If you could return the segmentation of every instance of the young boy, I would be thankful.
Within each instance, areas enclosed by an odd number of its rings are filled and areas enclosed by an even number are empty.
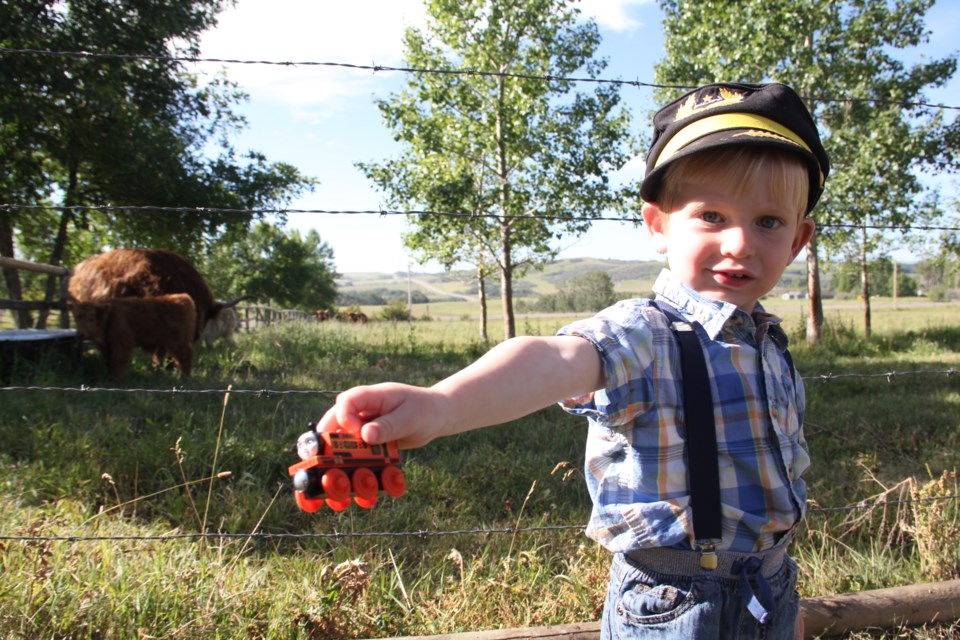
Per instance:
[[[556,402],[589,420],[585,475],[594,506],[586,534],[614,553],[602,628],[602,638],[793,638],[800,630],[795,564],[785,554],[791,533],[805,512],[805,483],[800,477],[810,463],[802,433],[804,397],[801,379],[793,370],[778,317],[765,313],[757,300],[770,291],[815,231],[809,214],[822,191],[829,164],[812,118],[798,96],[785,85],[713,84],[698,88],[660,110],[654,118],[654,137],[641,190],[643,219],[658,250],[666,254],[668,265],[655,284],[656,300],[625,300],[587,320],[572,323],[553,337],[520,337],[501,343],[471,365],[428,389],[392,383],[353,388],[339,395],[317,430],[357,430],[370,444],[396,440],[401,448],[419,447],[438,437],[510,421]]]

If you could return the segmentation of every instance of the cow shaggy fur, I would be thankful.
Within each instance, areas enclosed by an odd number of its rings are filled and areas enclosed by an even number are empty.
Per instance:
[[[167,353],[179,369],[182,377],[190,377],[194,350],[196,311],[193,300],[189,295],[181,293],[143,298],[111,298],[95,302],[71,301],[70,307],[76,322],[78,335],[93,341],[103,355],[110,373],[117,377],[124,375],[131,365],[134,350],[139,346],[153,356],[159,353]]]
[[[206,346],[211,346],[214,341],[221,338],[227,341],[231,345],[235,344],[234,335],[239,324],[239,318],[235,309],[231,307],[225,307],[220,309],[217,314],[210,318],[202,332],[201,338]]]
[[[198,340],[210,320],[218,316],[223,309],[235,305],[242,297],[230,302],[216,301],[209,287],[202,276],[190,262],[180,255],[164,249],[117,249],[84,259],[75,267],[69,281],[68,290],[70,297],[80,302],[87,302],[116,298],[146,298],[178,293],[188,294],[194,302],[196,318],[192,324],[194,332],[193,339]]]

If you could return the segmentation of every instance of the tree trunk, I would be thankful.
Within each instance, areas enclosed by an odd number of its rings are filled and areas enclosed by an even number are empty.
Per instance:
[[[502,259],[500,267],[501,275],[501,292],[502,310],[504,317],[504,339],[510,339],[516,335],[512,301],[512,276],[513,272],[512,255],[512,247],[510,229],[505,220],[501,226],[501,243]]]
[[[65,207],[62,211],[57,233],[48,263],[53,266],[61,266],[67,239],[67,232],[69,224],[73,217],[73,213],[71,209]],[[48,275],[47,280],[44,300],[51,303],[59,294],[61,288],[59,284],[63,276]],[[46,329],[49,312],[49,308],[39,311],[37,323],[37,329]]]
[[[64,206],[61,211],[61,217],[48,264],[59,267],[62,263],[66,245],[69,224],[74,215],[71,207],[77,203],[78,163],[74,160],[70,164],[67,189],[64,198]],[[44,300],[51,303],[60,290],[59,282],[60,276],[48,275]],[[37,329],[45,329],[50,310],[43,310],[38,314]]]
[[[807,246],[807,264],[808,286],[809,312],[806,330],[806,340],[808,344],[818,344],[822,337],[823,315],[822,297],[820,284],[818,254],[817,234],[813,234]]]
[[[898,263],[895,259],[893,262],[893,280],[892,284],[893,290],[892,289],[893,299],[893,307],[896,311],[898,307],[898,293],[899,277],[898,273],[899,269],[898,267]]]
[[[806,330],[806,342],[811,345],[820,343],[822,339],[822,330],[824,321],[819,264],[817,232],[815,232],[808,243],[806,259],[807,265],[809,312]],[[812,80],[807,79],[800,87],[800,96],[810,96],[816,93]],[[815,30],[811,25],[805,36],[805,47],[812,51],[816,34]],[[811,114],[815,113],[816,104],[806,104]]]
[[[14,251],[14,230],[11,218],[13,214],[8,211],[0,213],[0,257],[15,258]],[[22,301],[23,297],[22,286],[18,269],[2,269],[8,297],[12,300]],[[29,311],[25,309],[11,309],[10,312],[15,326],[19,329],[28,329],[31,325],[31,319]]]
[[[482,265],[477,267],[478,293],[480,308],[480,339],[484,344],[489,342],[487,326],[488,318],[485,273]]]
[[[504,137],[502,117],[502,108],[505,92],[505,81],[503,76],[498,76],[497,80],[499,100],[502,106],[497,111],[495,127],[495,133],[497,144],[497,174],[499,185],[500,231],[501,259],[500,263],[501,277],[501,297],[504,322],[504,336],[506,340],[516,336],[515,323],[512,301],[512,281],[513,271],[511,226],[508,214],[508,187],[507,152]]]
[[[871,320],[870,297],[868,274],[866,226],[861,227],[861,253],[860,257],[862,298],[864,306],[864,326],[866,339],[871,337]]]

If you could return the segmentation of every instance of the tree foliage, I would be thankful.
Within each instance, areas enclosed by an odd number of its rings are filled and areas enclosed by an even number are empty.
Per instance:
[[[873,295],[884,296],[892,296],[894,292],[894,276],[896,272],[897,280],[896,294],[902,297],[916,296],[918,292],[917,280],[900,269],[895,269],[893,260],[883,257],[871,262],[869,272],[869,288]],[[832,288],[838,292],[859,293],[861,286],[860,280],[862,276],[859,263],[855,261],[846,261],[838,264],[832,275],[831,284]]]
[[[960,125],[941,111],[923,106],[926,91],[944,85],[956,72],[957,58],[927,59],[911,66],[903,62],[904,52],[920,47],[929,40],[924,18],[934,0],[896,0],[888,3],[865,0],[751,0],[735,3],[715,1],[659,0],[663,10],[666,54],[655,70],[658,83],[692,85],[715,81],[779,81],[792,86],[803,96],[818,123],[832,166],[827,190],[814,212],[819,230],[807,256],[815,279],[817,247],[822,244],[828,251],[853,256],[861,253],[858,225],[871,224],[885,227],[916,226],[931,221],[940,215],[932,190],[922,174],[956,168]],[[872,235],[866,251],[886,248],[880,235]]]
[[[632,153],[628,114],[621,106],[618,86],[596,83],[591,94],[577,89],[576,83],[566,79],[576,73],[595,79],[606,63],[593,58],[600,37],[593,21],[579,21],[579,10],[566,0],[429,0],[427,30],[408,29],[404,41],[407,65],[442,73],[409,73],[406,89],[378,103],[385,122],[403,147],[400,157],[377,164],[360,164],[361,170],[386,193],[393,206],[465,214],[461,216],[423,215],[412,219],[404,242],[424,259],[436,259],[448,267],[463,261],[478,267],[493,263],[499,271],[506,338],[515,334],[512,282],[520,269],[555,256],[555,240],[564,233],[580,234],[590,226],[587,219],[623,205],[625,194],[611,186],[608,174],[625,163]]]
[[[245,229],[257,216],[247,212],[232,213],[208,209],[255,209],[284,203],[313,183],[288,164],[268,162],[261,153],[236,151],[228,140],[245,123],[231,108],[246,96],[221,75],[205,83],[171,57],[198,54],[199,34],[213,26],[226,0],[142,0],[134,3],[111,0],[11,0],[0,5],[0,46],[21,50],[119,54],[118,58],[7,50],[0,53],[0,203],[14,206],[0,210],[0,255],[25,257],[52,264],[70,264],[107,246],[160,246],[197,257],[206,242],[227,230]],[[95,209],[112,206],[209,208],[202,212]],[[16,272],[7,269],[5,276],[11,295],[17,295]],[[15,205],[48,205],[50,210],[22,209]]]
[[[337,296],[335,280],[337,276],[333,261],[333,252],[315,230],[309,230],[305,237],[295,230],[283,230],[262,220],[255,224],[250,233],[239,239],[216,243],[204,260],[204,273],[214,291],[223,299],[245,295],[286,307],[309,311],[332,306]]]
[[[595,313],[613,304],[617,298],[613,282],[609,274],[603,271],[596,270],[586,272],[573,277],[557,286],[557,293],[542,295],[532,306],[533,310],[545,312],[578,312]]]

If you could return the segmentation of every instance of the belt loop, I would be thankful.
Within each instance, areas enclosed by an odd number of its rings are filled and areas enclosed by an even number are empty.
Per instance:
[[[762,574],[762,561],[759,557],[753,556],[740,563],[739,570],[739,580],[741,596],[747,604],[747,608],[751,615],[762,625],[767,623],[775,606],[774,596],[770,584]],[[752,585],[750,579],[752,573],[756,582],[756,590]]]

